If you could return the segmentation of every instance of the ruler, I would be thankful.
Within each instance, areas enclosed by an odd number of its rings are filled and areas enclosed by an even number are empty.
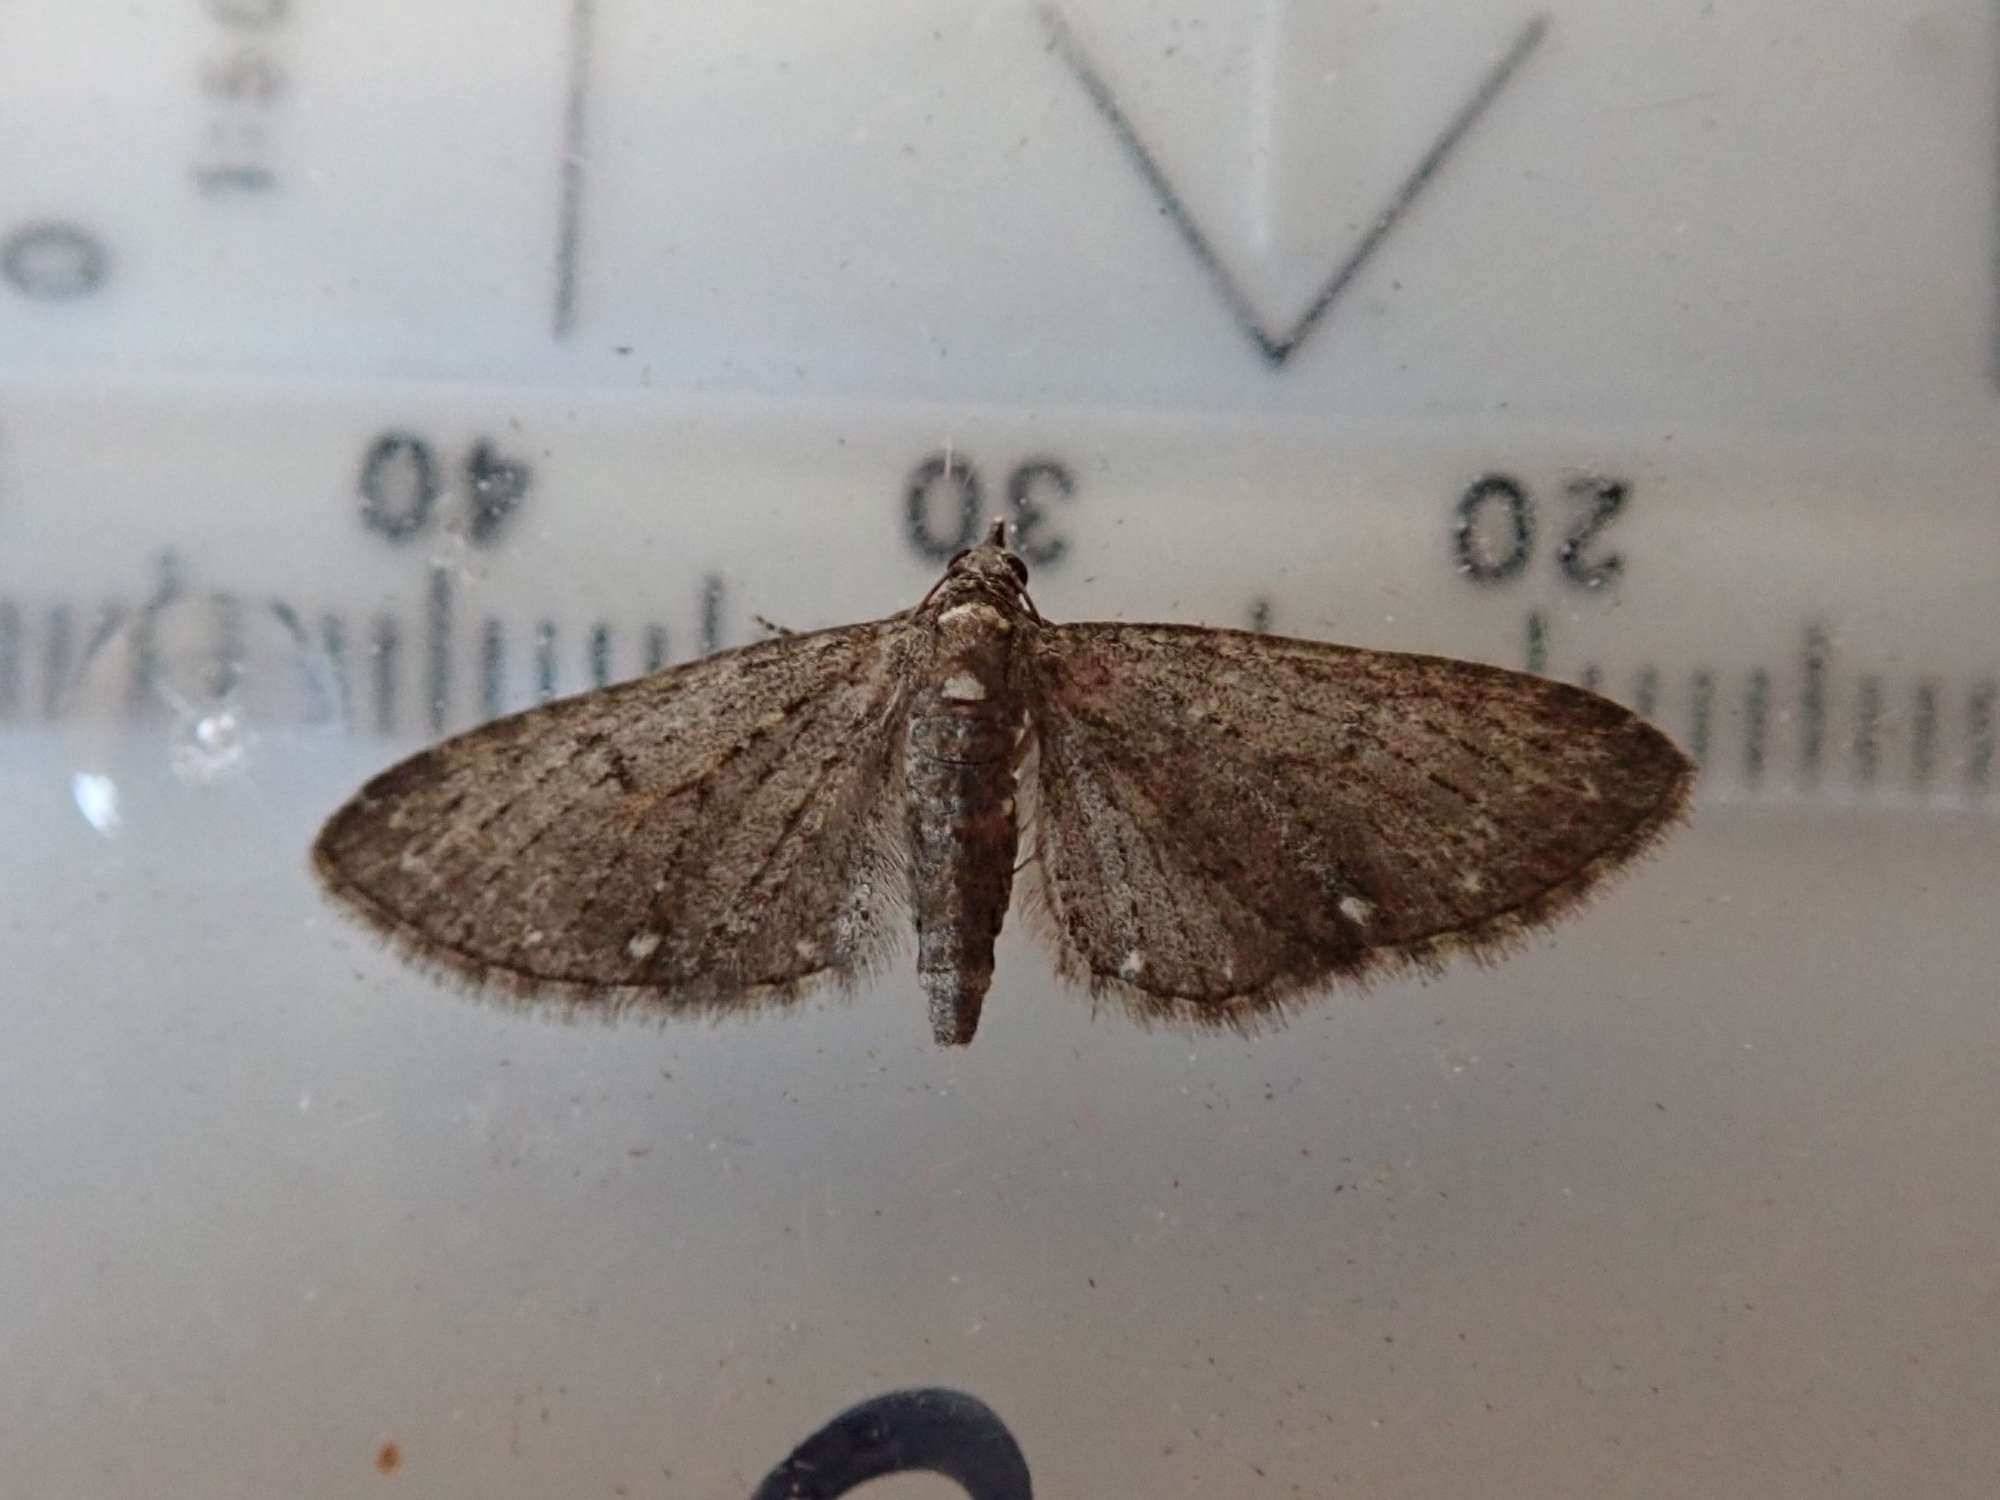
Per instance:
[[[980,407],[887,412],[878,405],[607,398],[585,411],[543,392],[150,387],[121,394],[126,427],[114,449],[102,442],[97,395],[14,390],[5,465],[12,556],[35,561],[0,590],[0,724],[20,726],[79,713],[191,735],[218,710],[254,716],[268,678],[301,684],[259,734],[329,726],[415,739],[749,639],[761,617],[804,628],[904,608],[989,514],[1011,516],[1051,616],[1188,619],[1485,659],[1580,681],[1655,716],[1705,763],[1704,795],[1990,808],[1997,718],[1985,555],[1960,545],[1997,452],[1976,466],[1886,442],[1828,441],[1792,452],[1724,433],[1665,442],[1626,432],[1423,431],[1077,410],[1056,416]],[[1919,489],[1934,514],[1918,524],[1878,504],[1891,484]],[[1882,595],[1885,558],[1924,582],[1925,603]],[[285,434],[230,451],[236,432]]]

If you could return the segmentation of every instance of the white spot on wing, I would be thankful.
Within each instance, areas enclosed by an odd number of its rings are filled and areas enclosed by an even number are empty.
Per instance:
[[[980,701],[988,696],[985,685],[972,673],[958,673],[947,678],[942,687],[942,695],[949,700],[965,702]]]
[[[642,930],[633,934],[626,946],[627,954],[635,960],[642,961],[651,956],[661,945],[662,937],[659,932],[648,930]]]
[[[1128,952],[1121,964],[1119,972],[1121,977],[1128,981],[1136,980],[1143,972],[1145,967],[1145,958],[1142,951],[1136,948]]]
[[[1349,895],[1341,898],[1337,903],[1338,909],[1342,915],[1355,924],[1365,926],[1372,918],[1376,910],[1375,904],[1363,898]]]

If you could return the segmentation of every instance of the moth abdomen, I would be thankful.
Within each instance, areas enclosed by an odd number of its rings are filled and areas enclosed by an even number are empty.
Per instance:
[[[997,601],[982,578],[949,579],[920,624],[928,636],[909,702],[903,770],[912,902],[918,937],[918,969],[939,1044],[969,1043],[993,974],[993,947],[1010,902],[1018,843],[1016,778],[1025,740],[1026,703],[1014,657],[1026,615]]]

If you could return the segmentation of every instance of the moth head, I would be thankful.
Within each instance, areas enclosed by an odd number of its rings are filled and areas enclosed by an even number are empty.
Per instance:
[[[995,594],[1008,603],[1033,610],[1026,593],[1029,571],[1026,561],[1006,547],[1006,520],[996,518],[984,539],[973,547],[960,550],[949,559],[941,585],[959,582],[979,590]]]

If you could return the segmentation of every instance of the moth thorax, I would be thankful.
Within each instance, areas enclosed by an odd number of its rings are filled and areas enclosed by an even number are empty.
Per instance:
[[[955,713],[1004,716],[1008,706],[1009,663],[1014,647],[1014,626],[999,606],[982,597],[949,606],[939,615],[927,675],[937,706]]]
[[[953,604],[941,611],[938,618],[939,631],[948,639],[1003,637],[1011,633],[1012,624],[999,607],[982,596],[965,602]]]

